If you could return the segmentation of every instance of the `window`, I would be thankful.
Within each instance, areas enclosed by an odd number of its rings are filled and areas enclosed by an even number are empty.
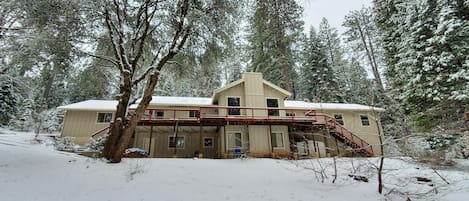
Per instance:
[[[211,137],[204,137],[204,146],[202,147],[207,148],[213,148],[213,138]]]
[[[228,133],[228,137],[227,135],[228,141],[228,148],[230,149],[241,148],[242,146],[242,134],[240,132],[236,132],[234,133]]]
[[[228,106],[231,107],[239,107],[240,105],[240,98],[238,97],[228,97]],[[240,109],[229,109],[228,111],[228,115],[240,115]]]
[[[267,107],[274,108],[278,108],[278,99],[272,99],[268,98],[266,101],[267,103]],[[268,115],[271,116],[279,116],[279,110],[275,109],[271,109],[273,110],[268,110]]]
[[[185,144],[184,137],[170,137],[169,140],[169,146],[167,147],[171,148],[175,148],[184,149]]]
[[[334,114],[334,119],[335,117],[336,122],[342,125],[344,125],[344,122],[342,114]]]
[[[158,110],[154,110],[152,116],[152,118],[161,119],[165,118],[164,117],[164,111]]]
[[[189,111],[189,117],[192,118],[197,118],[198,116],[198,111],[196,110],[191,110],[193,111]]]
[[[370,124],[369,120],[367,115],[360,115],[361,122],[363,126],[369,126]]]
[[[284,147],[283,134],[284,133],[271,133],[271,137],[272,147],[275,148],[282,148]]]
[[[142,118],[143,119],[149,119],[150,117],[150,111],[149,110],[145,110],[144,114]]]
[[[97,119],[97,123],[110,123],[112,120],[112,113],[98,113]]]

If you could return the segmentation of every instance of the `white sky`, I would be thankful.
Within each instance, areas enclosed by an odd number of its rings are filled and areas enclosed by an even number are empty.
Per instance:
[[[310,26],[313,25],[317,30],[321,21],[323,17],[327,18],[331,26],[337,28],[340,34],[346,30],[342,27],[342,23],[346,14],[353,10],[357,10],[365,6],[367,7],[372,5],[372,0],[298,0],[299,4],[304,7],[304,11],[305,31],[309,31]]]

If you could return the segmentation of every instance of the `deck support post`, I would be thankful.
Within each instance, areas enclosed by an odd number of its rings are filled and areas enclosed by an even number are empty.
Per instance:
[[[149,149],[148,152],[148,156],[151,157],[152,152],[151,154],[152,145],[151,147],[152,143],[153,131],[153,125],[151,125],[150,128],[150,132],[149,147],[148,145]]]

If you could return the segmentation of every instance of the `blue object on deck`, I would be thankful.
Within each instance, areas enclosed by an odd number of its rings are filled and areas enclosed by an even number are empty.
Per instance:
[[[241,154],[241,149],[240,148],[236,148],[234,151],[235,154]]]

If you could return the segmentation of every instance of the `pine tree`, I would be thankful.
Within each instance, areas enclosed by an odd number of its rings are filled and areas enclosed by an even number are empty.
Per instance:
[[[401,1],[395,2],[375,1],[378,25],[383,36],[389,69],[387,71],[388,79],[394,95],[405,109],[406,113],[412,115],[414,124],[423,127],[429,127],[441,121],[456,120],[467,108],[469,90],[468,89],[469,78],[468,73],[468,31],[467,15],[468,5],[461,1],[426,0],[418,1]]]
[[[334,73],[327,60],[328,59],[325,46],[318,36],[313,27],[311,27],[308,37],[305,42],[305,48],[303,51],[302,66],[300,71],[301,73],[301,97],[310,101],[321,102],[337,102],[337,82]]]
[[[366,58],[373,74],[376,85],[381,93],[384,93],[384,86],[383,82],[381,78],[382,63],[381,52],[379,42],[379,37],[375,23],[374,23],[370,8],[363,8],[357,11],[352,11],[346,15],[343,25],[348,29],[344,34],[348,43],[352,44],[356,51],[362,52],[363,57]]]
[[[265,79],[274,83],[289,91],[293,91],[293,79],[295,72],[294,67],[297,56],[297,42],[300,38],[304,23],[301,19],[302,9],[294,0],[279,0],[267,1],[257,0],[254,7],[254,12],[249,21],[250,25],[250,29],[248,37],[249,45],[249,49],[252,55],[249,66],[248,71],[262,72]]]

